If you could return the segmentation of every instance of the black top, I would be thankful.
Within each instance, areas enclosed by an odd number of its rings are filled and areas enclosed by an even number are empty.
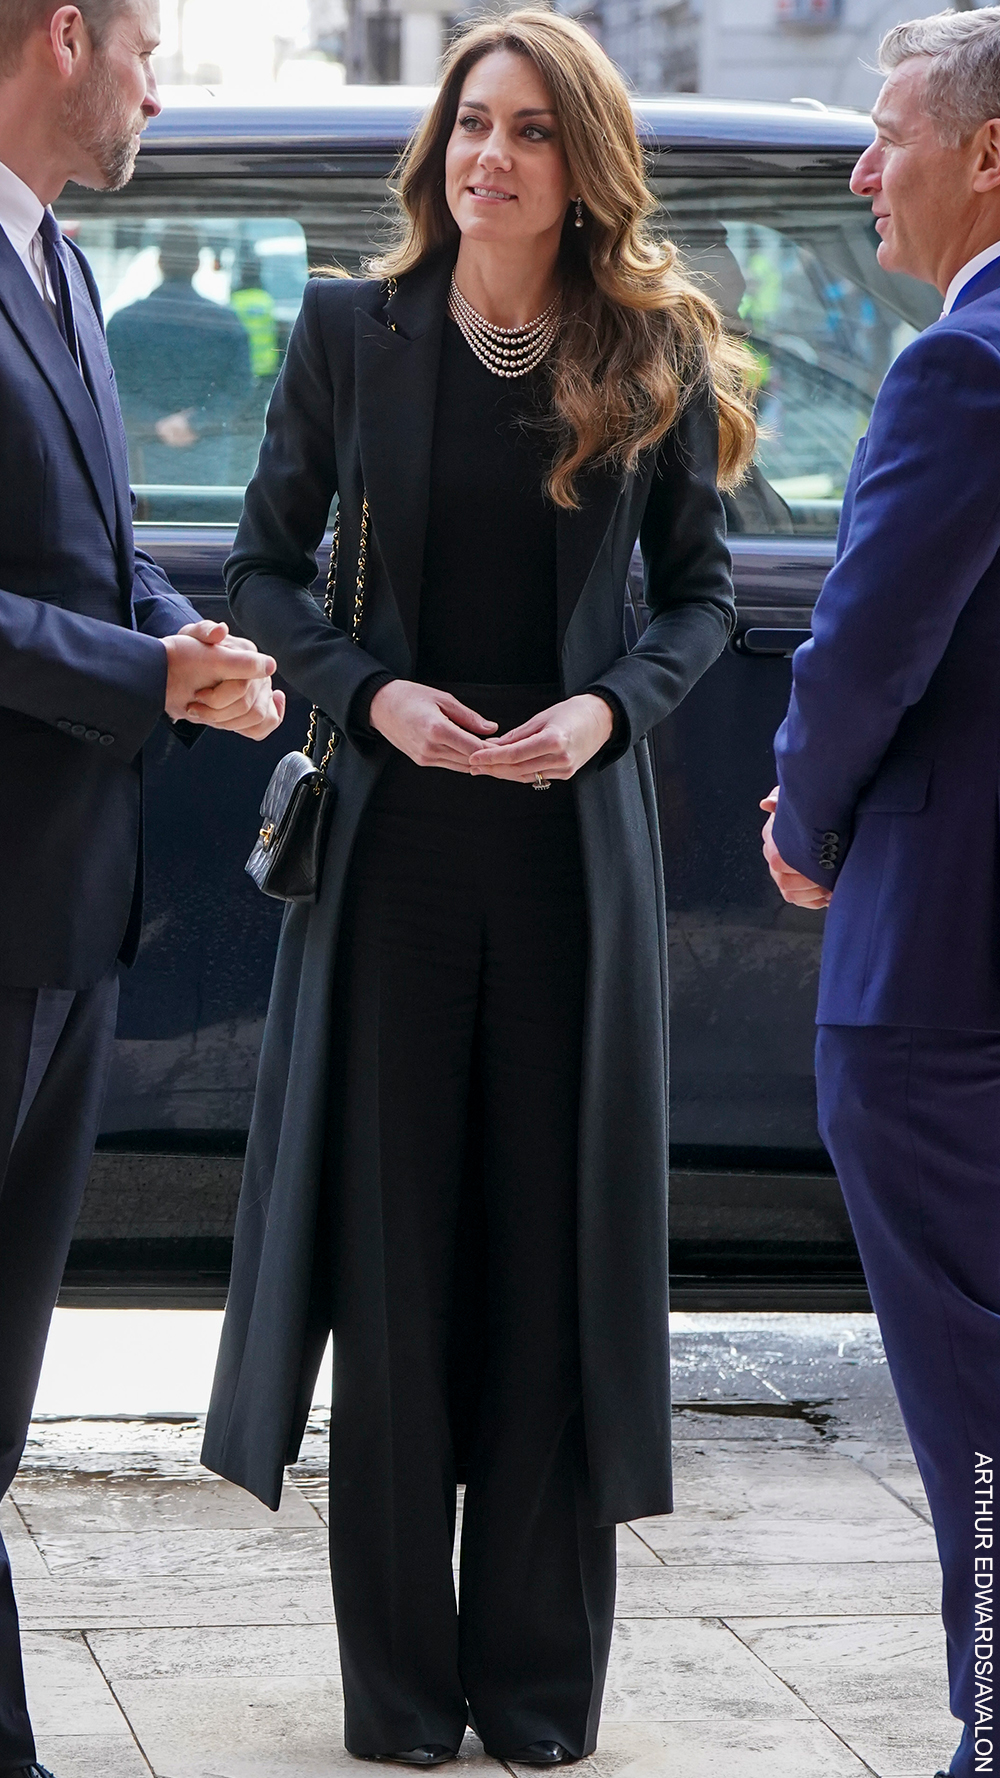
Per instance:
[[[450,317],[445,319],[431,453],[428,516],[422,575],[415,679],[424,684],[554,685],[558,682],[556,556],[556,508],[543,496],[542,483],[551,447],[535,419],[548,393],[543,369],[517,379],[500,378],[481,364]],[[367,740],[372,734],[367,717],[374,694],[395,676],[386,670],[363,681],[350,705],[349,732]],[[611,707],[618,726],[622,708],[614,694],[594,688]]]
[[[558,678],[556,642],[556,521],[554,505],[544,499],[545,438],[528,420],[543,393],[541,371],[516,379],[500,378],[480,363],[450,317],[444,327],[430,469],[430,492],[423,568],[415,678],[430,684],[452,681],[486,684],[554,683]]]

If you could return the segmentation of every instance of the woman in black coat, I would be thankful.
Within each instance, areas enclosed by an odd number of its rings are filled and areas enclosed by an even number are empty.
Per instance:
[[[645,738],[717,656],[733,626],[733,602],[716,470],[734,479],[753,446],[741,361],[709,304],[643,230],[651,206],[625,90],[589,34],[559,15],[524,11],[472,27],[452,49],[439,96],[406,155],[401,190],[405,236],[371,280],[312,282],[288,354],[228,575],[238,621],[335,727],[337,801],[318,903],[289,910],[280,945],[237,1229],[232,1283],[204,1461],[274,1506],[299,1443],[323,1346],[332,1326],[331,1557],[351,1753],[429,1766],[454,1756],[469,1721],[493,1756],[541,1765],[573,1761],[594,1749],[613,1615],[615,1521],[670,1510],[666,1220],[666,935],[655,801]],[[308,592],[334,494],[341,530],[332,625]],[[623,589],[638,535],[652,622],[631,655],[623,645]],[[458,1479],[466,1482],[458,1611],[451,1569]]]

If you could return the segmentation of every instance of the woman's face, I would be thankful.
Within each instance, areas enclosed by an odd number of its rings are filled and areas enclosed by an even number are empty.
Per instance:
[[[455,124],[446,152],[445,181],[447,203],[464,238],[482,242],[519,244],[561,232],[572,193],[571,179],[550,94],[529,57],[504,50],[489,53],[474,65],[463,86]]]

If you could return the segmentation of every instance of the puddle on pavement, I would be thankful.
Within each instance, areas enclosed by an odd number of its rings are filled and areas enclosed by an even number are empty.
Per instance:
[[[672,1408],[675,1413],[685,1412],[721,1416],[786,1419],[802,1421],[814,1429],[822,1436],[835,1437],[829,1426],[835,1415],[822,1411],[833,1406],[833,1398],[812,1400],[794,1399],[782,1401],[742,1400],[712,1400],[700,1398],[692,1401],[675,1401]]]

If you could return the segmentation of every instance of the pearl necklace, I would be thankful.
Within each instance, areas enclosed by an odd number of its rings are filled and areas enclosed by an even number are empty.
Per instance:
[[[471,307],[460,291],[453,275],[449,292],[448,313],[458,326],[471,350],[483,365],[495,375],[506,378],[521,378],[536,368],[549,351],[557,333],[560,317],[560,297],[556,297],[536,319],[520,327],[505,328],[489,322]]]

